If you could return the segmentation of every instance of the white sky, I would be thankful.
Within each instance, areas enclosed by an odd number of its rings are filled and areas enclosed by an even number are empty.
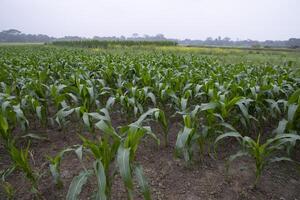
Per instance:
[[[196,39],[205,39],[210,36],[215,38],[219,36],[223,37],[227,36],[233,39],[247,39],[264,40],[268,39],[277,40],[283,40],[292,37],[300,37],[300,0],[0,0],[0,31],[6,29],[15,28],[25,33],[40,33],[58,37],[69,35],[74,35],[92,37],[96,35],[101,36],[131,36],[133,33],[154,35],[158,33],[162,33],[169,38],[176,38],[183,39],[187,38]]]

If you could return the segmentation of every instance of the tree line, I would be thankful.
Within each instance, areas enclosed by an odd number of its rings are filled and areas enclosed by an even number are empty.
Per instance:
[[[295,48],[300,48],[300,38],[291,38],[287,40],[267,40],[263,41],[251,40],[233,40],[228,37],[220,38],[222,37],[215,38],[209,37],[204,40],[196,40],[186,39],[182,40],[166,38],[163,34],[158,34],[154,36],[146,35],[140,35],[135,33],[130,37],[121,36],[119,37],[114,36],[110,37],[103,37],[95,36],[92,38],[88,38],[76,36],[67,36],[59,38],[52,37],[44,34],[25,34],[18,30],[14,29],[5,30],[0,33],[0,42],[34,42],[38,42],[47,43],[57,41],[82,41],[87,40],[110,41],[170,41],[175,42],[181,45],[192,46],[233,46],[237,47],[272,48],[276,47]]]

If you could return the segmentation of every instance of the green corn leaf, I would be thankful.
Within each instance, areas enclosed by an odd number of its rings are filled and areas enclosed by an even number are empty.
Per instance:
[[[109,121],[110,119],[105,116],[99,114],[99,113],[94,112],[92,113],[88,113],[89,116],[96,120],[104,120]]]
[[[248,120],[250,119],[247,107],[241,102],[237,103],[238,107],[239,105],[240,110],[245,118]]]
[[[8,129],[9,125],[8,127],[8,123],[5,117],[3,117],[0,113],[0,124],[1,128],[5,134],[6,132],[7,134]]]
[[[21,109],[20,104],[16,106],[13,106],[14,110],[15,114],[16,112],[17,117],[21,119],[25,119],[25,116],[22,110]]]
[[[141,131],[148,135],[156,141],[157,145],[160,145],[160,140],[152,131],[151,127],[149,126],[142,126],[144,127],[139,127],[140,131]]]
[[[101,161],[99,159],[94,162],[94,172],[96,176],[98,186],[97,193],[97,200],[106,200],[106,177],[104,167]]]
[[[272,159],[270,159],[270,163],[279,162],[283,161],[296,162],[290,158],[286,157],[276,157]]]
[[[3,113],[6,113],[7,112],[7,108],[10,106],[11,102],[10,101],[6,101],[2,103],[1,108]]]
[[[215,143],[215,144],[219,142],[221,140],[227,137],[234,137],[238,139],[242,138],[242,135],[241,137],[240,133],[233,131],[229,132],[228,132],[221,135],[216,138]]]
[[[105,120],[103,120],[99,121],[99,122],[95,124],[96,128],[97,128],[105,133],[118,138],[121,139],[120,137],[112,126],[104,121]]]
[[[22,129],[26,129],[28,127],[29,123],[24,114],[20,106],[20,104],[16,105],[18,106],[13,106],[13,109],[16,115],[18,122],[21,123],[22,127]]]
[[[52,164],[49,165],[50,171],[50,172],[54,180],[55,185],[58,185],[56,186],[61,187],[62,183],[60,177],[60,175],[59,170],[58,170],[56,165]]]
[[[78,103],[78,99],[77,96],[76,96],[72,93],[67,93],[66,95],[70,96],[72,100],[76,103]]]
[[[155,95],[151,92],[149,92],[148,94],[147,92],[147,97],[149,97],[154,105],[156,105],[156,99]]]
[[[111,109],[115,102],[115,98],[113,97],[109,97],[109,98],[106,103],[106,109]]]
[[[17,166],[13,165],[12,166],[6,169],[0,171],[0,180],[3,182],[5,182],[7,177],[9,176],[15,171],[16,167]]]
[[[249,155],[248,152],[242,151],[240,151],[235,154],[230,156],[228,160],[230,162],[231,162],[240,157],[247,156]]]
[[[176,148],[180,150],[181,149],[182,149],[187,145],[188,139],[193,130],[193,129],[186,127],[185,126],[183,130],[180,134],[179,132],[176,143]]]
[[[130,164],[130,149],[128,148],[124,148],[121,146],[120,146],[117,153],[117,163],[120,174],[124,183],[124,184],[130,193],[132,191],[133,187],[132,177],[131,173]]]
[[[87,89],[91,99],[92,100],[96,99],[95,98],[94,90],[93,87],[88,87]]]
[[[148,117],[154,115],[152,114],[160,110],[157,108],[153,108],[151,109],[150,109],[146,112],[142,114],[136,122],[134,122],[135,124],[140,125],[141,125],[142,122]]]
[[[180,103],[181,107],[181,110],[184,111],[188,108],[187,107],[188,99],[182,98],[181,99]]]
[[[91,174],[91,171],[82,171],[78,176],[74,177],[69,187],[69,189],[66,198],[68,200],[75,200],[79,199],[79,196],[81,192],[82,188],[86,183],[88,179],[88,178]]]
[[[74,109],[71,109],[66,111],[64,110],[68,108],[69,107],[65,107],[62,113],[62,117],[64,118],[70,115],[74,112]]]
[[[137,102],[137,107],[139,112],[141,113],[145,112],[144,111],[142,104],[141,104]]]
[[[193,120],[190,115],[183,115],[184,126],[188,128],[193,128],[193,124],[192,126],[193,122],[192,120]]]
[[[160,111],[156,111],[154,114],[155,119],[160,122],[164,129],[167,130],[168,128],[168,124],[166,119],[165,114],[163,111],[159,110]]]
[[[284,133],[286,129],[286,125],[287,127],[288,121],[285,119],[284,119],[280,121],[278,125],[278,127],[273,131],[277,134],[284,134]]]
[[[288,106],[288,121],[291,122],[293,121],[295,114],[298,108],[298,105],[294,104],[292,104]]]
[[[193,135],[194,131],[194,129],[186,127],[184,127],[183,131],[179,133],[177,137],[175,149],[176,149],[176,155],[179,156],[179,154],[183,154],[185,161],[188,162],[191,160],[191,156],[193,156],[190,153],[191,146],[192,148],[190,141]]]
[[[225,122],[221,122],[223,123],[220,123],[220,125],[230,130],[230,131],[237,132],[239,132],[230,124]]]
[[[272,149],[272,148],[276,148],[278,147],[273,144],[276,143],[281,140],[285,138],[288,138],[292,135],[294,134],[278,134],[273,138],[271,138],[266,141],[264,145],[267,147],[270,146],[272,147],[268,147]],[[295,138],[296,140],[298,139],[296,138]]]
[[[39,120],[43,120],[42,113],[42,108],[43,107],[40,106],[36,107],[36,113]]]
[[[200,110],[203,111],[215,109],[217,106],[217,104],[213,102],[209,102],[211,103],[204,103],[200,105]]]
[[[300,89],[297,90],[289,97],[288,102],[289,104],[298,103],[299,105],[300,101]]]
[[[139,164],[138,166],[136,166],[135,170],[135,174],[140,187],[141,187],[141,191],[145,200],[151,200],[151,194],[150,189],[142,168]]]
[[[38,140],[49,140],[47,137],[41,136],[37,134],[32,133],[28,133],[28,134],[22,136],[22,138],[30,138]]]
[[[192,118],[195,118],[198,112],[198,111],[202,108],[198,105],[197,104],[193,110],[190,115],[191,115]]]
[[[226,105],[226,109],[228,109],[235,105],[238,101],[239,101],[244,97],[235,97],[229,101]]]
[[[91,125],[90,124],[89,116],[88,113],[84,113],[82,118],[84,123],[86,127],[90,128]]]
[[[105,117],[105,118],[107,121],[111,121],[111,120],[108,110],[105,108],[104,108],[100,110],[100,113],[103,113]]]
[[[76,150],[75,148],[75,152],[79,160],[82,161],[83,153],[83,147],[81,144]]]

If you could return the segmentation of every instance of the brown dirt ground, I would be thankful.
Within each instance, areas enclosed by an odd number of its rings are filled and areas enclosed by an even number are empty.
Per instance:
[[[226,158],[237,150],[237,145],[231,141],[221,145],[218,150],[218,158],[214,159],[207,154],[202,161],[195,156],[195,162],[190,166],[185,165],[183,160],[174,157],[174,147],[181,120],[176,118],[171,121],[169,136],[170,145],[167,147],[159,146],[150,138],[145,139],[138,149],[136,161],[142,165],[151,188],[153,199],[162,200],[171,200],[226,199],[230,200],[245,199],[262,199],[295,200],[300,198],[300,173],[292,163],[278,163],[266,168],[257,187],[252,187],[255,178],[254,169],[254,163],[250,158],[245,158],[234,161],[230,166],[228,174],[225,169]],[[64,134],[56,129],[50,128],[42,128],[38,127],[29,132],[40,133],[48,137],[49,141],[36,141],[31,143],[31,153],[34,167],[44,174],[39,183],[39,188],[44,198],[48,200],[54,200],[65,199],[69,185],[73,177],[77,175],[82,169],[74,153],[68,153],[63,159],[61,165],[61,170],[64,186],[61,190],[54,186],[53,181],[48,169],[48,165],[46,155],[53,156],[63,149],[76,144],[82,144],[76,133],[76,124],[73,123],[70,129]],[[15,199],[29,200],[33,198],[29,191],[30,187],[20,172],[14,172],[8,180],[16,189],[16,195]],[[113,183],[112,195],[112,199],[126,199],[126,194],[125,189],[118,175]],[[95,188],[95,181],[89,181],[82,191],[81,199],[89,199]],[[0,171],[8,166],[10,161],[4,149],[0,145]],[[126,122],[119,117],[113,115],[113,121],[115,127]],[[154,126],[153,131],[157,133],[162,131],[158,126]],[[142,196],[136,191],[134,199],[142,199]],[[91,166],[91,158],[84,161],[86,166]],[[5,199],[2,189],[0,189],[0,200]],[[300,153],[297,149],[297,155],[294,159],[299,160]]]

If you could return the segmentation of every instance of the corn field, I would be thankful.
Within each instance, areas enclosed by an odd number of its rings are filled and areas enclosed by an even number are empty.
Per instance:
[[[229,184],[231,179],[230,171],[240,163],[247,163],[250,178],[248,184],[254,197],[263,199],[267,196],[255,196],[268,172],[277,166],[282,166],[289,171],[289,175],[295,177],[293,194],[300,194],[300,177],[298,173],[300,129],[300,79],[299,70],[289,62],[278,65],[267,63],[246,63],[225,64],[214,57],[190,54],[184,55],[163,51],[116,54],[104,51],[98,52],[70,47],[90,47],[95,48],[112,45],[136,46],[136,42],[81,42],[55,42],[53,46],[18,46],[0,47],[0,172],[1,180],[0,199],[95,199],[99,200],[114,199],[182,199],[155,192],[156,185],[167,183],[149,173],[152,165],[146,165],[143,159],[150,159],[151,152],[156,152],[159,163],[160,152],[167,153],[170,158],[170,169],[186,170],[193,175],[195,168],[201,172],[208,161],[212,166],[224,163],[224,183]],[[221,195],[202,199],[223,199]],[[161,45],[177,45],[170,42],[162,42]],[[142,45],[158,45],[144,41]],[[148,148],[150,153],[143,153],[143,148]],[[199,187],[195,181],[190,187]],[[184,196],[188,198],[191,193],[185,192]],[[69,46],[68,49],[55,46]],[[54,140],[63,145],[57,146]],[[67,165],[71,159],[73,164]],[[178,184],[182,180],[178,177]],[[71,175],[66,172],[71,171]]]

